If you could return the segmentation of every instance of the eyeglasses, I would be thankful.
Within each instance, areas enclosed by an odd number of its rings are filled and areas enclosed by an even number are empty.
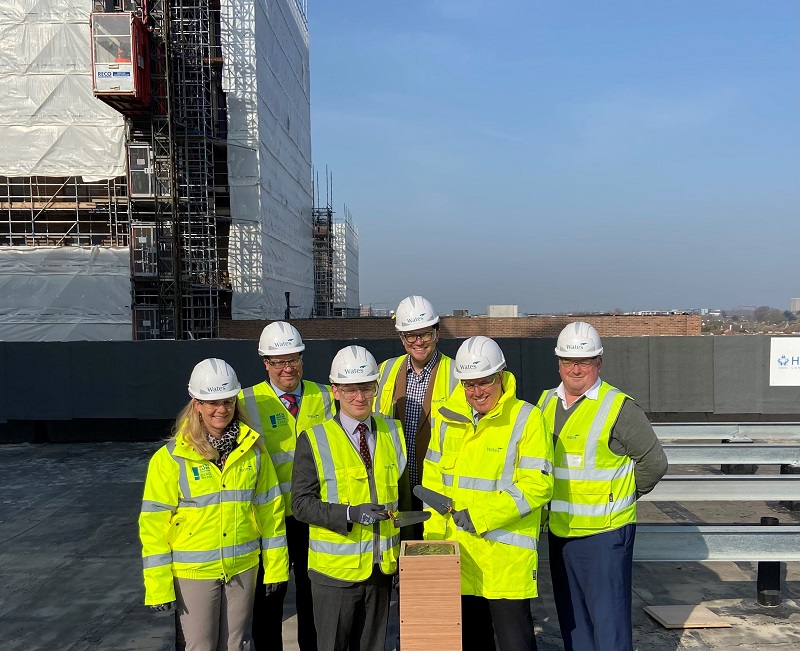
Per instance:
[[[491,378],[484,378],[474,381],[462,380],[461,382],[462,386],[466,392],[473,392],[479,389],[482,391],[486,391],[496,383],[498,375],[494,374]]]
[[[295,368],[299,366],[302,362],[302,356],[298,356],[292,359],[284,360],[274,360],[264,357],[265,360],[271,367],[279,369],[284,369],[288,367]]]
[[[231,399],[210,401],[198,400],[201,405],[207,406],[213,409],[217,409],[221,407],[226,409],[230,409],[234,407],[236,403],[237,399],[235,398],[229,398]]]
[[[374,384],[366,387],[362,386],[341,385],[337,385],[338,390],[346,399],[351,400],[355,398],[358,394],[362,395],[365,399],[372,399],[375,395],[377,391],[377,388]]]
[[[559,364],[566,369],[571,369],[576,366],[584,370],[586,370],[595,365],[595,361],[597,357],[581,359],[569,359],[559,358]]]
[[[405,342],[410,344],[414,343],[418,341],[422,343],[427,343],[433,340],[436,330],[430,330],[420,333],[409,333],[405,332],[399,333]]]

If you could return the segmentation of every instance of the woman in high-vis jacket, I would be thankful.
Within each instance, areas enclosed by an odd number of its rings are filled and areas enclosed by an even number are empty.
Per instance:
[[[149,463],[139,523],[143,552],[145,604],[158,611],[177,609],[187,651],[241,651],[249,641],[259,553],[262,548],[267,592],[288,580],[288,555],[286,546],[283,499],[275,470],[256,431],[250,428],[235,399],[241,388],[234,370],[221,359],[206,359],[194,367],[189,384],[190,400],[176,420],[173,438],[156,452]]]
[[[464,651],[484,651],[495,648],[495,633],[501,651],[534,651],[536,647],[530,599],[537,596],[538,542],[542,508],[550,499],[553,487],[553,449],[538,408],[516,397],[515,377],[505,369],[505,358],[497,343],[486,337],[478,336],[465,340],[455,356],[456,374],[462,383],[432,420],[431,441],[426,455],[423,486],[451,499],[454,512],[441,515],[434,511],[424,527],[424,537],[429,540],[457,540],[461,551],[462,637]]]

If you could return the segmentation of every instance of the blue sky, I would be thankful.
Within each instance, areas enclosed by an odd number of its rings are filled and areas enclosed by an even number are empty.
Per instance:
[[[459,308],[482,314],[488,304],[518,304],[523,313],[768,305],[787,310],[789,298],[800,294],[800,8],[795,0],[406,0],[402,2],[310,0],[312,155],[316,169],[332,169],[335,210],[349,206],[360,232],[360,302],[393,309],[406,294],[426,295],[441,314]]]

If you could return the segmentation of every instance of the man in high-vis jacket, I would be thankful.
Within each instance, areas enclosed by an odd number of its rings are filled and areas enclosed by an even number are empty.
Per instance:
[[[395,326],[407,354],[384,361],[381,365],[378,392],[374,409],[380,413],[398,419],[402,423],[408,454],[408,481],[412,488],[421,483],[425,455],[431,435],[430,420],[453,392],[458,382],[453,372],[452,359],[438,351],[440,319],[430,302],[421,296],[408,296],[399,303],[395,316]],[[403,508],[421,509],[421,504],[415,497],[411,497],[413,504],[403,504]],[[419,535],[422,527],[417,527]]]
[[[424,527],[424,538],[431,540],[457,540],[461,554],[462,642],[463,651],[484,651],[495,648],[494,638],[496,633],[500,651],[534,651],[536,646],[530,600],[537,596],[538,538],[543,507],[551,498],[553,460],[552,439],[547,435],[539,408],[516,397],[516,380],[505,368],[505,358],[496,341],[478,335],[464,341],[456,355],[454,365],[461,384],[432,420],[431,442],[426,455],[423,486],[450,498],[454,512],[443,515],[434,512]]]
[[[398,570],[399,534],[386,511],[398,509],[400,481],[406,466],[406,449],[401,425],[398,421],[373,413],[372,405],[377,389],[378,367],[373,356],[361,346],[348,346],[337,353],[331,365],[330,382],[339,409],[336,416],[304,431],[297,442],[292,480],[292,509],[297,519],[310,525],[308,566],[314,604],[314,615],[320,651],[384,651],[393,574]]]
[[[636,499],[652,490],[667,470],[667,459],[645,414],[630,397],[599,378],[604,348],[596,329],[586,322],[574,322],[565,327],[559,335],[555,351],[559,362],[560,386],[544,393],[539,401],[549,433],[554,437],[555,457],[554,490],[549,513],[549,555],[554,594],[565,651],[629,651],[633,649],[631,615],[632,562],[636,519]]]
[[[295,577],[297,620],[297,637],[300,651],[317,651],[311,591],[307,570],[308,546],[308,525],[295,519],[291,509],[291,477],[297,436],[303,431],[332,418],[335,411],[330,387],[303,379],[303,354],[305,347],[299,332],[289,323],[277,321],[264,328],[260,337],[258,350],[267,373],[267,380],[239,392],[239,398],[254,426],[263,436],[266,447],[278,475],[285,502],[286,530],[290,562]],[[253,639],[257,649],[282,649],[283,606],[287,590],[285,582],[272,595],[260,590],[256,594],[253,622]]]

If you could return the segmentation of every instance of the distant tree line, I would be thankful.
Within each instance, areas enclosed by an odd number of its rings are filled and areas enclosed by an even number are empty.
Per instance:
[[[790,323],[797,320],[797,316],[792,312],[788,310],[783,311],[769,306],[758,306],[753,313],[753,321],[775,325],[786,322]]]

